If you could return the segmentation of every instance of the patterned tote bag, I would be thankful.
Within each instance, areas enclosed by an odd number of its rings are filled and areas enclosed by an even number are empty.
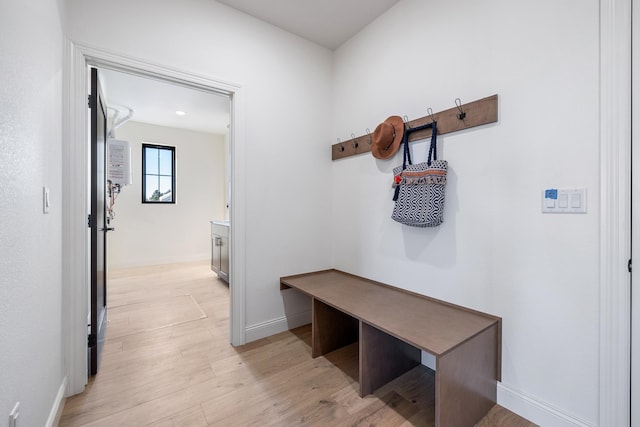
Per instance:
[[[443,220],[447,166],[446,160],[437,160],[437,126],[435,122],[429,124],[405,130],[403,141],[404,147],[403,164],[393,169],[395,190],[394,197],[395,204],[391,218],[396,221],[403,224],[416,227],[434,227],[440,225]],[[412,164],[408,138],[409,133],[432,127],[431,143],[427,162]]]

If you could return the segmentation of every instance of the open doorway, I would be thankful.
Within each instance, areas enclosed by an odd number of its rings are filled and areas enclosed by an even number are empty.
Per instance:
[[[203,305],[205,296],[217,295],[216,307],[223,307],[224,316],[228,321],[229,309],[228,288],[212,293],[197,287],[197,291],[173,282],[154,286],[153,273],[161,270],[166,278],[174,271],[185,271],[185,264],[212,279],[211,287],[222,287],[214,280],[217,275],[209,270],[213,255],[209,228],[211,223],[225,221],[230,229],[229,214],[229,124],[230,96],[108,69],[98,69],[100,84],[104,93],[108,119],[106,134],[106,217],[110,232],[106,246],[106,306],[110,315],[106,338],[113,339],[176,325],[207,316]],[[92,285],[90,311],[94,307]],[[198,299],[192,295],[193,291],[199,292]],[[146,268],[147,273],[141,275],[141,269]]]
[[[244,152],[244,131],[241,122],[244,105],[244,89],[239,85],[203,75],[199,75],[84,46],[76,45],[70,42],[67,49],[69,59],[65,74],[65,90],[68,94],[64,112],[65,119],[64,134],[68,142],[64,148],[63,183],[67,189],[63,202],[64,219],[63,228],[66,238],[63,243],[63,345],[65,356],[64,372],[68,379],[67,396],[82,392],[87,382],[87,333],[86,320],[88,316],[87,301],[89,272],[87,218],[87,203],[89,196],[86,184],[91,173],[87,167],[88,147],[87,99],[88,93],[87,66],[118,71],[219,94],[227,96],[231,100],[229,137],[231,189],[230,194],[234,202],[229,208],[229,218],[235,227],[230,239],[231,253],[230,275],[231,279],[230,293],[231,307],[230,325],[232,345],[240,345],[245,343],[244,296],[244,245],[245,237],[243,216],[245,187],[243,166]]]

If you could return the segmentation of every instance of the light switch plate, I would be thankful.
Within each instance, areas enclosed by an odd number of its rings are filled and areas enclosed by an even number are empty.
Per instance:
[[[587,213],[586,205],[587,203],[586,192],[586,188],[557,189],[551,188],[542,191],[542,213]]]
[[[43,186],[43,213],[47,214],[48,212],[49,214],[50,204],[50,195],[49,188],[45,186],[44,188]]]

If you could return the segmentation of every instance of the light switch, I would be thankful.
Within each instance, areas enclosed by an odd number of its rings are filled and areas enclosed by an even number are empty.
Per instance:
[[[568,206],[568,201],[569,195],[566,193],[560,193],[558,197],[558,207],[561,208],[567,208]]]
[[[571,208],[581,208],[582,206],[582,194],[578,193],[573,193],[575,194],[571,194]]]
[[[548,189],[543,191],[542,195],[543,199],[542,212],[552,212],[556,207],[558,196],[558,189]]]

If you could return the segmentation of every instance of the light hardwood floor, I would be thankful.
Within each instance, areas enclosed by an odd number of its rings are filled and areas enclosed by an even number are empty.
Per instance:
[[[59,426],[186,426],[190,427],[211,426],[433,426],[433,372],[423,367],[418,367],[369,396],[361,398],[357,395],[358,351],[356,344],[315,359],[311,358],[309,325],[235,348],[229,345],[229,289],[209,268],[208,263],[187,263],[147,268],[136,268],[110,272],[108,295],[109,323],[100,373],[91,379],[84,393],[68,399]],[[530,427],[535,425],[497,405],[476,427]],[[275,283],[273,292],[280,292]]]

